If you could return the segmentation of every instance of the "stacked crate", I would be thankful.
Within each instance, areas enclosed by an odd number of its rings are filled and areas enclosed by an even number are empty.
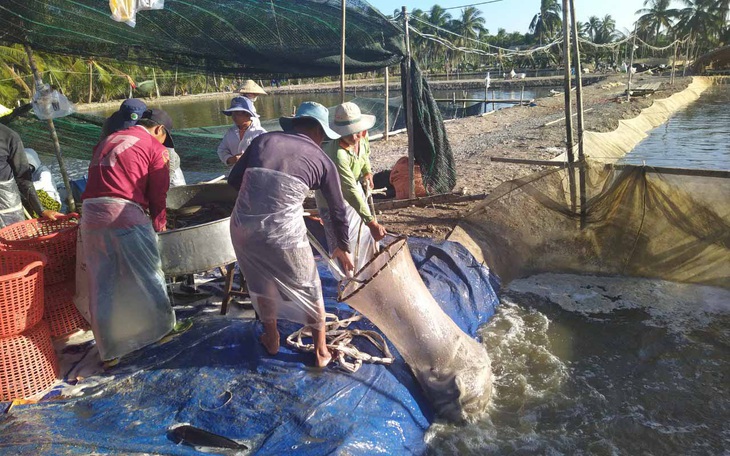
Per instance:
[[[75,287],[76,243],[78,231],[78,214],[71,214],[54,220],[35,219],[13,224],[0,230],[0,249],[11,251],[23,250],[39,252],[46,257],[47,262],[44,272],[45,320],[49,323],[52,337],[61,337],[88,327],[88,323],[78,311],[73,301]]]
[[[15,399],[28,397],[43,391],[53,384],[58,374],[58,364],[52,343],[49,325],[43,320],[44,310],[44,266],[46,262],[44,255],[31,251],[0,251],[0,401],[9,401]]]

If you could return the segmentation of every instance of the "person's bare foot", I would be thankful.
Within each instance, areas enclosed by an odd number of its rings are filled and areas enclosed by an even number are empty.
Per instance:
[[[269,355],[275,355],[278,353],[280,346],[280,338],[278,332],[272,334],[265,332],[260,336],[260,341],[266,350]]]
[[[315,351],[315,366],[318,368],[324,368],[330,363],[332,359],[332,355],[329,350],[325,348],[324,354],[319,351]]]

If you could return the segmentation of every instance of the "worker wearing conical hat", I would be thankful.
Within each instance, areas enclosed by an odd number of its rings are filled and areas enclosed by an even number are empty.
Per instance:
[[[239,88],[238,93],[242,96],[248,98],[251,102],[252,106],[257,99],[259,95],[267,95],[267,94],[262,87],[258,85],[255,81],[249,79],[244,82],[244,84]],[[257,113],[254,106],[254,114],[257,115]]]

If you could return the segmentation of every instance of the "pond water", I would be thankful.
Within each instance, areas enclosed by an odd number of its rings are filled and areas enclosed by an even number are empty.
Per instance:
[[[652,130],[647,138],[640,143],[623,159],[622,163],[639,164],[668,167],[701,169],[730,170],[730,96],[730,85],[716,85],[703,92],[699,99],[676,113],[664,124]]]
[[[230,100],[234,94],[225,97],[201,99],[182,99],[178,102],[160,104],[153,101],[146,101],[149,106],[163,109],[169,113],[176,129],[213,126],[231,124],[231,119],[220,112],[229,107]],[[328,93],[273,94],[259,97],[255,103],[257,111],[263,122],[277,119],[281,116],[289,116],[302,101],[315,101],[329,107],[335,106],[340,103],[340,94],[332,92]],[[518,99],[522,97],[526,100],[548,95],[550,89],[538,87],[521,90],[489,90],[488,99]],[[484,99],[484,89],[455,91],[441,90],[434,91],[434,97],[438,99],[452,99],[455,93],[457,98]],[[346,101],[366,99],[368,104],[381,105],[384,99],[384,93],[374,92],[364,92],[358,93],[346,92]],[[511,106],[513,104],[481,104],[479,111],[484,112]],[[118,108],[109,108],[104,110],[90,113],[107,117]],[[400,104],[400,92],[394,91],[389,94],[392,98],[391,104]],[[442,103],[445,118],[453,118],[453,113],[448,109],[450,103]],[[457,107],[462,107],[464,103],[457,103]],[[475,103],[467,103],[468,106]],[[364,109],[367,113],[370,109]]]

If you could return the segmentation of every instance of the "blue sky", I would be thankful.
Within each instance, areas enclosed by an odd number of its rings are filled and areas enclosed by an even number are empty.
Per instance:
[[[496,3],[477,5],[486,21],[486,27],[492,34],[496,34],[499,28],[504,28],[508,32],[518,31],[525,34],[533,17],[539,10],[540,0],[503,0]],[[622,31],[633,29],[633,24],[638,16],[633,15],[636,10],[643,8],[643,0],[574,0],[578,21],[584,22],[592,15],[602,18],[609,13],[615,20],[618,29]],[[406,6],[409,11],[416,8],[428,11],[435,3],[445,8],[455,7],[483,2],[483,0],[366,0],[373,6],[385,14],[392,14],[394,10]],[[454,17],[458,17],[461,9],[453,9],[448,11]]]

